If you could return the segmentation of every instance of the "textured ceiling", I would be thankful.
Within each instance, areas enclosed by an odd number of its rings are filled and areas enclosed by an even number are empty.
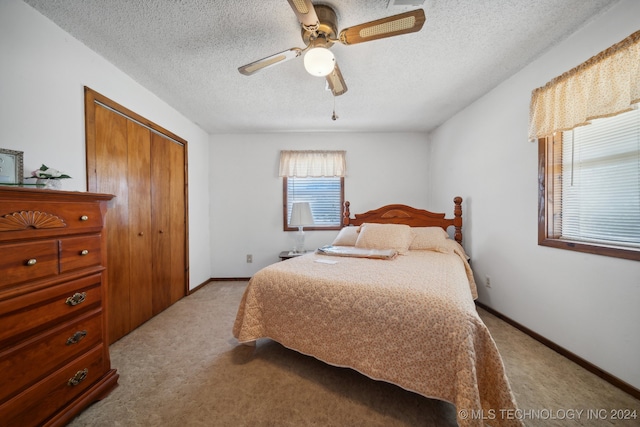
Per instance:
[[[306,74],[301,57],[262,71],[252,76],[240,75],[237,67],[293,47],[304,47],[297,18],[286,0],[24,0],[30,5],[210,133],[298,131],[429,131],[510,76],[618,0],[424,0],[426,22],[421,32],[349,46],[336,44],[332,48],[348,87],[348,93],[335,98],[337,120],[331,119],[335,99],[325,87],[325,79]],[[388,6],[389,0],[326,1],[337,11],[339,29],[404,12],[408,8]]]

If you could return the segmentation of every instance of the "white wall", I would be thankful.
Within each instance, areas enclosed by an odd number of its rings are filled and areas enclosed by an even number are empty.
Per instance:
[[[212,276],[216,278],[235,277],[249,277],[264,266],[279,261],[278,253],[293,248],[295,232],[284,232],[282,222],[282,178],[278,177],[279,150],[308,149],[346,150],[347,174],[345,181],[345,200],[351,201],[351,214],[364,212],[387,204],[398,203],[421,207],[427,206],[427,151],[426,134],[406,133],[372,134],[352,133],[273,133],[275,134],[215,135],[211,136],[211,188]],[[305,247],[314,248],[331,243],[338,231],[306,231]],[[246,254],[253,254],[253,264],[246,263]],[[446,208],[448,213],[453,214],[453,201]]]
[[[1,0],[0,6],[0,147],[24,152],[25,176],[43,164],[63,170],[74,178],[64,181],[64,190],[86,191],[86,178],[83,87],[87,86],[180,136],[188,141],[189,182],[190,262],[190,288],[196,286],[210,278],[209,264],[208,196],[209,192],[208,169],[209,141],[207,133],[184,117],[164,102],[20,0]]]
[[[640,388],[640,262],[537,246],[537,145],[527,141],[530,92],[639,29],[640,1],[626,0],[617,5],[451,119],[431,134],[430,178],[433,207],[446,207],[451,194],[461,194],[465,199],[465,246],[469,253],[480,289],[480,301],[502,313],[635,387]],[[491,289],[482,286],[486,275],[491,276]]]

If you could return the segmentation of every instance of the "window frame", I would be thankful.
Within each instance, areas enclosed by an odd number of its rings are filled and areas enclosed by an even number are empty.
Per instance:
[[[282,196],[283,203],[282,207],[283,215],[283,231],[298,231],[298,227],[289,227],[288,220],[288,181],[289,177],[283,175],[283,198]],[[333,226],[334,225],[322,226],[317,225],[309,226],[305,226],[303,230],[339,230],[343,227],[342,220],[342,215],[344,208],[344,177],[340,177],[340,196],[341,216],[340,224]]]
[[[556,176],[562,173],[561,155],[556,151],[562,149],[561,132],[557,132],[556,137],[551,136],[538,139],[538,245],[575,251],[632,260],[640,260],[640,249],[623,246],[610,245],[562,238],[557,230],[557,222],[553,222],[561,213],[561,208],[553,203],[560,190],[554,186]]]

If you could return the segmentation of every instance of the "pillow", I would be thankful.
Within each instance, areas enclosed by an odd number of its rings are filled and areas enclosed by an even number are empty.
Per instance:
[[[412,241],[413,237],[410,226],[401,224],[388,224],[366,223],[361,225],[357,240],[355,246],[359,248],[374,249],[395,249],[399,254],[403,254],[407,252]]]
[[[414,237],[409,249],[412,250],[438,250],[448,238],[447,232],[442,227],[412,227],[412,232]]]
[[[344,226],[340,231],[332,243],[333,246],[355,246],[357,240],[360,227],[356,226]]]

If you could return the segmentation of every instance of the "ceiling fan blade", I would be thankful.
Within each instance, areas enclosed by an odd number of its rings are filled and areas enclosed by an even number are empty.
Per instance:
[[[423,9],[418,9],[413,11],[403,13],[347,28],[342,30],[339,35],[339,41],[346,45],[360,43],[419,31],[422,27],[425,21],[425,15]]]
[[[289,3],[297,17],[302,26],[309,30],[317,29],[319,22],[316,12],[311,0],[288,0]]]
[[[344,79],[336,61],[333,71],[326,76],[327,82],[334,96],[339,96],[345,93],[348,89],[345,83]]]
[[[302,49],[298,48],[291,48],[291,49],[272,55],[246,65],[239,67],[238,70],[241,74],[249,76],[268,67],[293,59],[301,55]]]

